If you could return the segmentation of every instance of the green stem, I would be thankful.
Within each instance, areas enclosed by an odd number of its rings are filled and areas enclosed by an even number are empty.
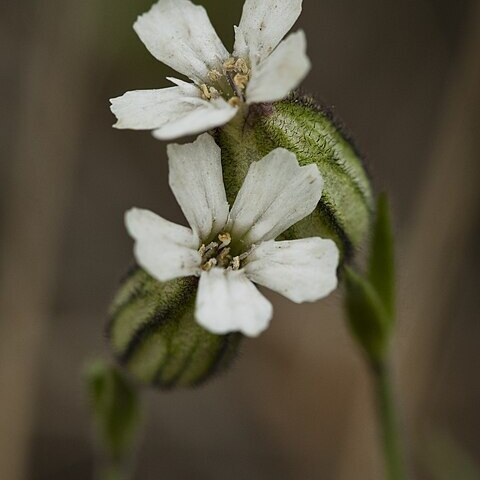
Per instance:
[[[393,390],[390,371],[385,362],[383,364],[374,366],[374,376],[377,405],[377,413],[380,425],[385,466],[387,474],[386,480],[407,480],[408,476],[403,451]]]
[[[125,460],[111,459],[102,459],[102,462],[98,466],[97,471],[95,476],[95,480],[129,480],[132,478],[131,471],[131,466]]]
[[[99,478],[99,480],[127,480],[126,476],[124,474],[121,469],[118,468],[118,466],[112,465],[113,466],[105,467],[101,472]]]

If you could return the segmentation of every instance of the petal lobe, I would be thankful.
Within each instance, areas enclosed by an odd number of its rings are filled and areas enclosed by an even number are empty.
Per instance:
[[[250,337],[256,337],[267,328],[272,316],[272,305],[257,289],[242,271],[231,271],[215,268],[210,271],[201,274],[197,296],[195,317],[198,323],[211,332],[217,334],[224,334],[238,331]]]

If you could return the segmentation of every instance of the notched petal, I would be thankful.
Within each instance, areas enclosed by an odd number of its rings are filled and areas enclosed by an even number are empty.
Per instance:
[[[201,257],[198,252],[199,242],[198,238],[191,230],[168,221],[147,210],[134,208],[128,211],[125,216],[125,223],[128,231],[135,240],[134,254],[138,264],[159,281],[166,281],[178,278],[199,274],[200,270]]]
[[[273,151],[261,160],[252,164],[232,208],[230,223],[232,234],[235,238],[240,239],[247,246],[268,240],[274,239],[290,227],[310,214],[315,208],[321,198],[323,187],[323,181],[317,166],[312,164],[300,168],[295,154],[280,148]]]
[[[170,172],[169,179],[171,188],[191,227],[204,242],[220,232],[225,225],[228,217],[229,207],[226,197],[223,181],[220,149],[209,134],[203,134],[193,143],[181,145],[168,145],[168,151]]]
[[[302,8],[302,0],[246,0],[243,8],[243,12],[236,39],[234,53],[237,56],[245,52],[245,45],[248,46],[249,53],[252,64],[257,64],[269,56],[292,27],[300,15]]]
[[[297,303],[310,302],[323,298],[336,289],[338,283],[337,276],[337,271],[339,260],[339,251],[333,240],[317,238],[277,242],[271,241],[263,243],[256,248],[248,258],[245,268],[246,275],[254,282],[271,289]]]
[[[228,56],[228,53],[213,27],[204,8],[194,4],[189,0],[159,0],[148,12],[140,16],[134,25],[134,29],[153,56],[182,74],[187,76],[198,84],[203,83],[208,77],[208,71],[214,68],[219,68]]]
[[[251,337],[256,337],[267,328],[272,316],[272,305],[258,290],[242,271],[231,271],[214,268],[208,272],[203,272],[200,278],[199,289],[197,295],[195,316],[198,323],[211,332],[217,334],[225,334],[231,332],[240,332]]]
[[[311,64],[306,52],[306,37],[302,30],[291,35],[279,45],[271,55],[258,65],[253,67],[252,76],[247,91],[247,102],[252,103],[273,102],[284,98],[301,83],[311,69]]]

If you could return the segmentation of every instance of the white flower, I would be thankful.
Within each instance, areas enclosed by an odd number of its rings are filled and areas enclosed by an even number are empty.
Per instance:
[[[147,210],[132,209],[126,213],[126,227],[135,241],[136,262],[154,277],[162,282],[185,276],[200,276],[194,318],[206,329],[217,334],[240,331],[249,336],[256,336],[267,327],[272,315],[272,305],[257,289],[252,282],[269,288],[298,303],[317,300],[331,293],[337,286],[336,272],[340,254],[333,241],[319,238],[312,238],[290,241],[273,241],[284,231],[311,213],[321,198],[323,181],[316,165],[300,167],[294,154],[282,149],[275,150],[261,160],[252,164],[230,211],[223,182],[220,150],[210,135],[204,133],[193,144],[169,145],[170,186],[192,229],[171,223]]]
[[[177,86],[163,89],[132,91],[111,100],[111,109],[118,119],[115,127],[124,129],[153,130],[154,136],[162,140],[170,140],[185,135],[197,134],[228,123],[243,105],[280,100],[299,85],[310,69],[310,63],[306,53],[306,38],[302,30],[282,41],[301,13],[302,0],[246,0],[240,24],[235,29],[236,42],[231,56],[217,35],[204,8],[194,4],[189,0],[159,0],[148,13],[140,16],[134,25],[134,29],[154,57],[191,79],[194,83],[189,83],[173,78],[168,79]]]

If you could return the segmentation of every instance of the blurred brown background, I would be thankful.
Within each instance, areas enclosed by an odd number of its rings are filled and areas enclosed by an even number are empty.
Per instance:
[[[131,206],[147,207],[172,220],[184,222],[167,184],[166,147],[147,132],[114,131],[107,99],[133,89],[165,86],[167,69],[152,58],[131,30],[135,17],[149,8],[152,0],[3,0],[0,10],[1,107],[0,142],[0,480],[83,480],[92,478],[93,459],[92,434],[80,373],[87,358],[107,352],[103,336],[106,307],[132,257],[131,242],[123,227],[122,213]],[[480,459],[480,334],[478,288],[480,212],[480,1],[469,0],[305,0],[299,27],[306,29],[313,69],[304,86],[335,107],[358,140],[378,189],[390,192],[394,206],[398,243],[399,293],[399,324],[395,347],[398,383],[411,461],[418,479],[465,480],[479,478],[472,464]],[[340,291],[322,303],[298,307],[272,294],[276,312],[271,328],[260,339],[248,342],[233,371],[204,388],[188,392],[147,394],[149,415],[141,447],[136,478],[144,480],[286,479],[382,480],[369,382],[362,359],[345,330]],[[242,0],[202,0],[226,45],[232,45],[232,27],[240,17]]]

